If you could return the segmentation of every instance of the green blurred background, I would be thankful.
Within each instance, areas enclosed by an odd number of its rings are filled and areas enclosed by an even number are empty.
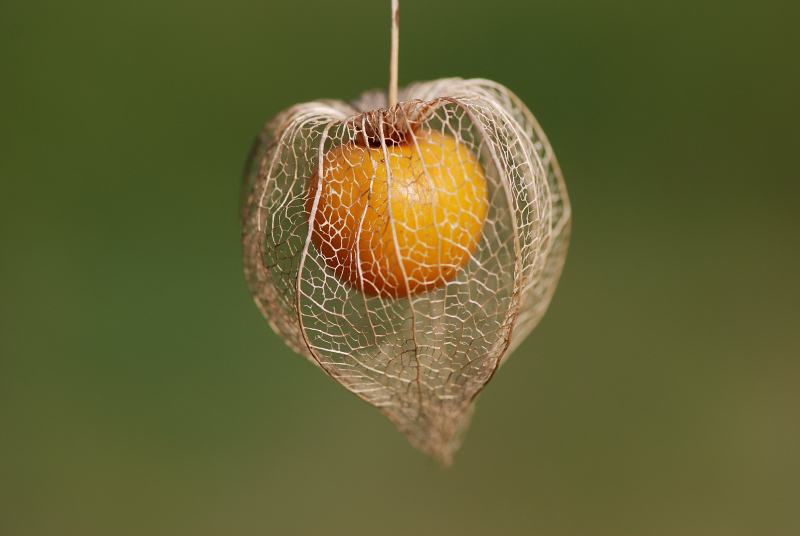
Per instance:
[[[11,536],[92,535],[408,534],[673,535],[800,535],[800,220],[798,175],[799,9],[784,1],[402,0],[401,83],[455,75],[489,77],[508,85],[528,103],[549,134],[566,174],[574,210],[573,241],[565,272],[547,317],[481,395],[475,419],[453,468],[445,471],[411,448],[383,417],[286,349],[253,306],[241,274],[238,216],[240,174],[251,140],[267,118],[293,103],[322,97],[348,98],[387,81],[388,1],[147,0],[109,1],[1,0],[0,5],[0,534]]]

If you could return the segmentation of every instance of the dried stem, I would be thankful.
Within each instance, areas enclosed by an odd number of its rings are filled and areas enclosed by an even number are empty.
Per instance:
[[[390,72],[388,96],[388,101],[389,107],[396,105],[398,100],[398,69],[399,47],[399,0],[391,0],[391,41],[390,64]]]

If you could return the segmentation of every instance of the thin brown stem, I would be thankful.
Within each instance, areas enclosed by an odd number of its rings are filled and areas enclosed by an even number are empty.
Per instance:
[[[388,101],[389,107],[396,105],[398,100],[398,71],[399,49],[399,0],[391,0],[391,41],[390,64],[390,72],[388,96]]]

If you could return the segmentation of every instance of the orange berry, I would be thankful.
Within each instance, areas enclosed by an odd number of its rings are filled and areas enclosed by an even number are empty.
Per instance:
[[[317,194],[319,199],[313,223],[312,241],[336,277],[369,295],[395,298],[432,290],[453,279],[459,268],[466,264],[479,243],[488,207],[486,178],[477,159],[464,144],[452,137],[435,132],[421,132],[408,142],[387,146],[388,166],[382,147],[367,147],[351,143],[331,149],[324,155],[321,185],[316,174],[312,178],[306,208],[311,211]]]

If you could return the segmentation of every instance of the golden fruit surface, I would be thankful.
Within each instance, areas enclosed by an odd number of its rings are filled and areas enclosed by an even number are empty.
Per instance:
[[[334,148],[324,154],[322,180],[316,174],[312,177],[306,207],[310,214],[318,197],[313,223],[312,241],[338,279],[352,285],[368,295],[397,298],[432,290],[453,279],[459,268],[467,263],[480,242],[488,207],[486,178],[478,160],[466,146],[449,135],[428,131],[419,133],[410,142],[384,147],[365,147],[351,142]]]

